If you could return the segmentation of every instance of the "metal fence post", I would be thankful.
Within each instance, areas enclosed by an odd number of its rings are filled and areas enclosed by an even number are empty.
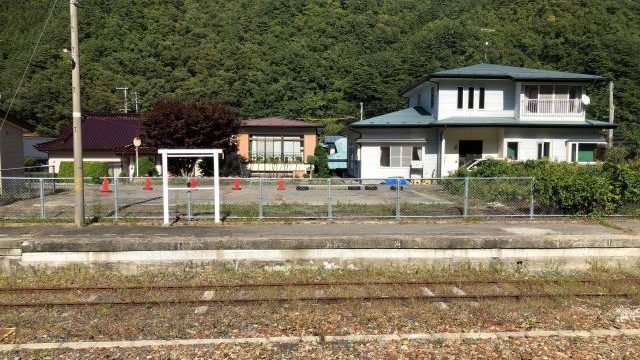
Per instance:
[[[535,178],[531,178],[530,183],[530,204],[529,215],[530,219],[533,219],[534,217],[534,190]]]
[[[332,209],[332,203],[331,184],[331,178],[327,178],[328,199],[328,203],[327,208],[328,218],[331,219],[333,218]]]
[[[119,197],[118,177],[114,177],[113,181],[114,191],[114,215],[115,221],[118,221],[119,213],[119,202],[118,195]]]
[[[396,181],[396,219],[399,219],[400,217],[400,178],[397,178]]]
[[[467,217],[468,215],[469,201],[469,178],[465,177],[464,187],[464,191],[463,210],[463,217]]]
[[[190,222],[192,219],[192,202],[191,191],[189,190],[187,190],[187,218]]]
[[[261,176],[259,179],[259,198],[258,217],[261,221],[264,217],[263,210],[263,179]]]
[[[39,186],[40,206],[40,217],[41,219],[45,219],[45,200],[44,195],[45,197],[44,188],[44,183],[42,178],[40,178],[39,181]]]

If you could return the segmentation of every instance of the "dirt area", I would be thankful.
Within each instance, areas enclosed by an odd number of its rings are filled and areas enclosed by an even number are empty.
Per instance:
[[[459,332],[546,330],[574,330],[640,328],[640,297],[586,299],[561,296],[550,299],[464,301],[449,303],[445,307],[423,301],[369,301],[353,300],[329,304],[312,302],[265,303],[244,305],[226,304],[201,307],[187,304],[147,306],[104,305],[88,307],[4,308],[0,315],[0,327],[16,328],[15,332],[0,343],[166,339],[267,337],[282,336]],[[447,268],[395,267],[352,269],[320,264],[312,267],[260,266],[249,268],[188,266],[171,270],[150,269],[133,275],[106,268],[69,267],[52,270],[37,270],[1,275],[1,288],[37,286],[72,286],[200,284],[295,283],[308,281],[339,282],[351,281],[484,280],[551,279],[580,288],[574,279],[583,277],[612,279],[633,278],[638,274],[636,269],[610,269],[594,268],[592,272],[569,274],[512,272],[498,266]],[[350,358],[416,358],[410,354],[430,354],[436,358],[459,358],[454,355],[468,354],[469,358],[536,358],[545,354],[555,359],[564,348],[580,350],[591,356],[600,352],[603,358],[613,358],[624,353],[638,354],[638,340],[616,338],[587,340],[535,339],[439,343],[413,341],[387,344],[301,344],[282,346],[233,345],[176,348],[169,351],[159,349],[93,350],[87,353],[70,351],[24,352],[15,356],[47,358],[79,358],[83,354],[93,357],[132,358],[163,353],[164,358]],[[119,295],[107,292],[95,291],[74,295],[87,301],[106,301]],[[203,289],[193,293],[196,297],[219,296],[216,290],[207,295]],[[243,289],[232,295],[249,297],[253,295]],[[38,295],[38,299],[23,300],[44,300],[54,295]],[[476,288],[458,285],[471,294]],[[328,290],[310,289],[319,296]],[[296,295],[284,290],[281,296]],[[435,293],[442,292],[439,287],[431,287]]]

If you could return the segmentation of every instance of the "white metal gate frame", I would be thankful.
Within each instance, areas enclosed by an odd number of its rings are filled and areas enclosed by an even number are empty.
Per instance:
[[[219,155],[222,154],[222,149],[159,149],[158,152],[162,157],[162,169],[163,191],[163,221],[164,225],[169,225],[169,191],[183,191],[189,189],[182,187],[169,187],[168,180],[168,158],[191,157],[195,157],[199,158],[206,157],[213,157],[214,169],[214,187],[199,187],[198,190],[214,190],[214,215],[215,223],[220,223],[220,196],[219,173]]]

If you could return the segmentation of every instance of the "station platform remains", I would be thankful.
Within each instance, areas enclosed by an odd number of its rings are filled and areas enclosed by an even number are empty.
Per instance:
[[[352,222],[244,223],[219,226],[195,225],[179,225],[173,226],[96,224],[79,229],[69,225],[4,225],[0,227],[0,267],[5,270],[36,266],[59,266],[73,264],[109,264],[131,266],[162,265],[192,263],[233,263],[238,266],[246,262],[264,263],[328,264],[332,267],[356,267],[379,263],[418,264],[486,263],[497,262],[512,268],[574,270],[587,269],[595,264],[635,266],[640,261],[640,221],[631,219],[608,220],[601,223],[595,221],[562,219],[540,221],[514,220],[470,222],[460,221],[404,222],[387,221]]]

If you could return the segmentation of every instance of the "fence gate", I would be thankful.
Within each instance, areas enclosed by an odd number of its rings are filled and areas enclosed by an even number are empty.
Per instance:
[[[222,154],[222,149],[159,149],[158,152],[162,157],[162,169],[163,191],[163,221],[164,225],[169,225],[169,191],[184,191],[188,189],[184,187],[169,187],[168,180],[168,158],[193,157],[198,158],[209,157],[213,157],[214,171],[214,187],[200,187],[199,190],[214,190],[214,215],[215,223],[220,223],[220,197],[219,174],[219,155]]]

